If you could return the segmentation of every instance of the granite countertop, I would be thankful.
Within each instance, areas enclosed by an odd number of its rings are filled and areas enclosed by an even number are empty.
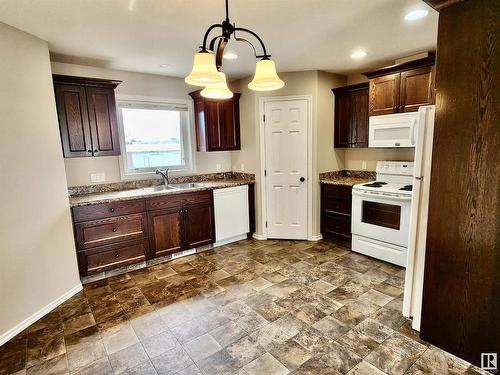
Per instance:
[[[109,184],[74,187],[69,188],[70,196],[69,198],[71,207],[76,207],[127,200],[168,195],[181,194],[183,193],[218,189],[243,185],[254,184],[254,176],[247,174],[237,174],[223,178],[204,175],[198,176],[191,176],[188,178],[173,178],[172,184],[178,183],[195,182],[201,186],[171,190],[156,190],[154,189],[162,184],[161,180],[148,180]]]
[[[319,175],[320,183],[323,184],[339,185],[352,186],[358,184],[364,183],[375,180],[377,173],[370,171],[341,170],[341,171],[326,172]]]

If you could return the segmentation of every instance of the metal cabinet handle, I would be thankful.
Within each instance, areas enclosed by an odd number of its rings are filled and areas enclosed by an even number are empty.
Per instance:
[[[115,212],[115,208],[110,208],[110,212]]]
[[[113,228],[112,231],[115,232],[117,231],[117,228]]]
[[[116,253],[115,256],[115,258],[119,258],[120,254],[118,253]]]
[[[92,153],[92,149],[91,151],[89,148],[88,153]]]
[[[300,182],[304,182],[305,180],[305,178],[304,177],[300,177],[299,181],[300,179]]]

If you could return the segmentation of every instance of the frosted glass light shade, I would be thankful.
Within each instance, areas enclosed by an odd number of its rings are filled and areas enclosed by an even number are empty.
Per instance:
[[[218,73],[215,62],[215,57],[211,52],[201,52],[195,53],[193,67],[191,72],[185,79],[185,83],[196,86],[205,86],[222,81],[221,77]]]
[[[233,93],[229,89],[227,85],[226,78],[225,74],[222,72],[218,72],[219,76],[222,77],[223,81],[216,83],[207,85],[201,92],[201,96],[212,99],[228,99],[233,97]]]
[[[276,71],[275,62],[269,59],[264,59],[256,62],[256,69],[254,77],[252,81],[248,85],[249,89],[256,91],[269,91],[276,90],[282,88],[285,84],[278,76]]]

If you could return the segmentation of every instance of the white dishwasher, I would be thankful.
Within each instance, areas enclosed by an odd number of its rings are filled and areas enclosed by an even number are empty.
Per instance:
[[[246,238],[249,231],[249,217],[248,194],[248,184],[239,186],[219,189],[214,190],[215,230],[216,228],[216,242],[213,246],[218,246]]]

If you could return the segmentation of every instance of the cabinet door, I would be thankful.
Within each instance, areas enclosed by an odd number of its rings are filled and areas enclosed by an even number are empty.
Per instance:
[[[213,243],[215,242],[215,230],[213,204],[211,203],[204,203],[200,204],[190,205],[184,207],[184,248],[189,249]]]
[[[206,143],[206,151],[219,151],[223,150],[222,137],[220,115],[219,107],[219,103],[214,101],[205,100],[204,107],[205,121]]]
[[[181,208],[172,208],[149,212],[150,243],[151,252],[150,257],[157,257],[180,251],[182,242],[181,229],[183,227]]]
[[[84,87],[80,86],[55,84],[55,92],[58,116],[64,157],[79,157],[92,156],[92,144],[87,107],[87,101]]]
[[[352,139],[352,147],[368,147],[369,119],[368,111],[369,103],[369,93],[368,89],[353,92],[352,97],[352,112],[353,122],[352,120],[353,133],[351,137]]]
[[[370,96],[369,115],[379,115],[397,113],[399,110],[400,82],[400,73],[397,73],[370,79]]]
[[[222,145],[225,150],[240,150],[240,134],[239,111],[239,97],[237,94],[231,99],[219,102],[220,127],[222,135]]]
[[[99,156],[120,155],[119,145],[118,130],[116,112],[116,108],[114,90],[110,88],[86,87],[87,100],[90,124],[92,134],[93,156]]]
[[[334,135],[334,147],[338,147],[343,148],[351,146],[351,136],[352,114],[352,98],[351,93],[344,93],[340,94],[335,94],[335,104]]]
[[[433,104],[434,100],[433,89],[433,67],[432,66],[406,71],[401,73],[401,77],[400,112],[407,112],[418,111],[419,106]]]

